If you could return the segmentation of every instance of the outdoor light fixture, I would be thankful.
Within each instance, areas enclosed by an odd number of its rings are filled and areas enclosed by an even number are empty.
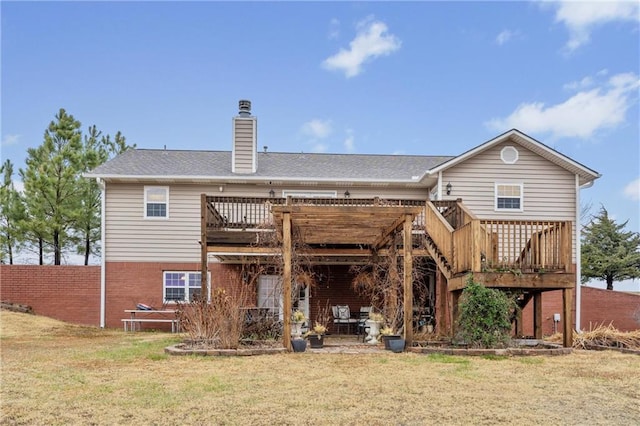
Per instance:
[[[275,196],[275,191],[272,189],[270,189],[269,194],[270,198],[274,198]]]
[[[452,190],[452,186],[450,182],[446,185],[446,195],[450,195]]]
[[[346,198],[350,198],[350,193],[347,189],[344,193],[344,197]]]

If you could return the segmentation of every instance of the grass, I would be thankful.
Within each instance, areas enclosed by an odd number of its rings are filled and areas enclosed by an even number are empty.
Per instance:
[[[578,351],[568,356],[527,358],[461,357],[442,355],[394,354],[389,353],[364,355],[294,353],[253,357],[224,358],[204,357],[168,357],[163,354],[164,347],[177,341],[177,337],[163,333],[130,333],[64,324],[47,318],[0,311],[0,334],[2,373],[0,424],[146,424],[168,425],[181,424],[415,424],[488,424],[521,422],[528,424],[635,424],[640,416],[640,356],[609,351]]]

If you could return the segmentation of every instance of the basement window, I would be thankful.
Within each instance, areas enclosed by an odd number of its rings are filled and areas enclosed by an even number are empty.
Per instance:
[[[509,184],[495,183],[495,211],[523,211],[523,184]]]
[[[168,213],[169,195],[169,187],[144,186],[144,217],[154,219],[164,219],[169,217]]]
[[[176,302],[189,302],[201,294],[201,272],[165,271],[163,274],[163,291],[165,303]]]

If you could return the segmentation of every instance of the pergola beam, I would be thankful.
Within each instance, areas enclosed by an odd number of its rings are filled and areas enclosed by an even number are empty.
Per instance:
[[[283,218],[283,243],[282,250],[284,267],[283,268],[283,345],[285,349],[289,350],[291,346],[291,316],[292,302],[291,298],[292,260],[291,221],[290,213],[284,213]]]
[[[413,216],[410,214],[406,214],[404,218],[403,248],[404,258],[404,275],[403,279],[404,295],[404,333],[405,343],[407,347],[411,347],[413,339],[413,292],[412,265],[413,261],[412,252],[412,228]]]

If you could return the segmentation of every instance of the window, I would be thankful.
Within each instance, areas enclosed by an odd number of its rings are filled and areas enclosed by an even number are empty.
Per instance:
[[[333,191],[329,190],[330,191],[310,190],[303,191],[289,190],[283,190],[283,197],[290,196],[296,198],[337,198],[337,191]]]
[[[282,319],[282,290],[280,277],[275,275],[263,275],[259,277],[258,283],[257,304],[259,308],[267,308],[271,313],[276,314]]]
[[[184,302],[188,302],[192,301],[194,297],[200,295],[201,291],[201,272],[172,271],[168,271],[163,273],[163,280],[164,302],[174,302],[179,301]]]
[[[511,210],[522,211],[523,201],[522,193],[523,193],[523,184],[495,184],[495,210]]]
[[[145,218],[168,218],[169,191],[169,187],[157,187],[145,186],[144,190],[145,204]]]

